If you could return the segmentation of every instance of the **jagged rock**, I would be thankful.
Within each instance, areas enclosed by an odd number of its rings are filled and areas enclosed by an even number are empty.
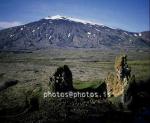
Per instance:
[[[128,83],[124,88],[123,97],[122,95],[122,100],[123,104],[127,106],[131,105],[131,104],[133,100],[133,96],[137,95],[136,94],[135,86],[136,88],[135,76],[133,75],[128,82]]]
[[[118,79],[121,80],[125,79],[129,80],[129,78],[131,75],[130,76],[131,70],[132,69],[128,66],[127,61],[127,55],[122,55],[118,57],[116,57],[115,64],[114,68],[115,66],[115,71]]]
[[[150,79],[149,79],[145,81],[140,81],[138,82],[135,80],[135,76],[133,75],[130,79],[127,85],[124,89],[123,98],[122,98],[123,100],[122,101],[125,107],[131,110],[136,111],[141,108],[144,107],[149,107],[150,101],[150,89],[149,91],[150,85]]]
[[[50,77],[50,83],[52,91],[62,92],[67,91],[73,90],[72,74],[72,73],[68,66],[66,65],[65,65],[62,67],[57,68],[57,69],[53,75],[54,76]]]
[[[131,68],[128,66],[127,61],[127,55],[121,55],[117,57],[116,56],[114,68],[115,68],[115,74],[109,73],[106,79],[107,84],[108,96],[118,96],[122,94],[123,94],[124,90],[124,88],[127,84],[131,75]]]
[[[106,79],[107,85],[108,97],[114,96],[118,96],[122,94],[123,92],[124,85],[123,82],[118,79],[117,76],[111,73],[109,73]]]

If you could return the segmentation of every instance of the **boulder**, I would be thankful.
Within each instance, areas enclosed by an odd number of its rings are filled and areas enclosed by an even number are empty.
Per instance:
[[[51,87],[52,91],[59,92],[63,92],[73,90],[73,84],[72,77],[72,73],[68,66],[67,65],[63,65],[65,66],[59,67],[57,68],[54,74],[50,77],[50,81],[49,83]]]

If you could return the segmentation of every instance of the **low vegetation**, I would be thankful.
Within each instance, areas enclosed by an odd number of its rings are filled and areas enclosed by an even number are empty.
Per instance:
[[[73,84],[74,88],[81,89],[90,87],[95,88],[104,81],[109,72],[114,72],[114,58],[120,53],[114,52],[106,52],[95,50],[82,50],[84,49],[74,50],[56,49],[52,50],[52,49],[48,51],[38,51],[30,53],[23,53],[19,54],[13,53],[0,53],[0,84],[9,80],[15,80],[20,81],[15,85],[7,88],[7,89],[0,91],[0,119],[4,120],[4,122],[41,122],[61,122],[68,121],[84,122],[91,121],[96,123],[99,119],[104,122],[110,123],[113,122],[117,123],[128,122],[134,120],[131,112],[125,113],[121,111],[121,104],[119,103],[120,97],[112,97],[106,100],[92,99],[85,99],[81,98],[71,99],[64,99],[49,98],[43,99],[43,92],[50,90],[49,85],[49,77],[53,74],[57,67],[66,64],[70,67],[73,75]],[[150,71],[150,57],[148,52],[129,52],[128,55],[129,56],[128,60],[133,72],[136,76],[136,81],[145,80],[149,79]],[[17,115],[18,113],[22,113],[27,106],[32,102],[32,98],[39,106],[39,110],[29,112],[22,115]],[[14,118],[8,116],[14,115]],[[114,118],[118,115],[118,119]],[[128,119],[125,118],[128,117]]]

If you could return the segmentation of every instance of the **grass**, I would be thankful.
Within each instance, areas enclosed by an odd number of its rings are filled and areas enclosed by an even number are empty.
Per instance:
[[[96,88],[106,77],[108,73],[114,71],[114,63],[115,57],[120,53],[107,51],[106,52],[97,50],[74,49],[70,50],[62,49],[51,49],[44,51],[38,51],[31,53],[23,53],[19,54],[9,53],[0,53],[0,83],[8,80],[15,79],[19,80],[18,84],[0,92],[0,110],[4,108],[8,109],[14,107],[25,106],[25,99],[26,93],[29,97],[32,96],[37,96],[40,100],[40,107],[41,107],[40,111],[32,114],[33,120],[36,117],[44,117],[44,115],[47,119],[49,114],[54,115],[48,110],[54,110],[59,113],[60,109],[64,110],[66,108],[59,106],[55,108],[57,109],[53,109],[58,103],[49,102],[49,99],[43,101],[43,92],[50,90],[48,85],[49,81],[49,78],[55,71],[57,67],[66,64],[69,66],[73,74],[73,83],[75,88],[80,89],[91,87]],[[128,60],[130,65],[132,69],[132,74],[135,74],[137,80],[144,80],[149,78],[150,72],[150,56],[148,52],[140,52],[142,53],[131,51],[133,52],[128,52],[128,56],[129,56]],[[93,104],[90,104],[95,106],[94,107],[90,106],[88,108],[84,105],[82,105],[84,101],[82,101],[81,105],[78,109],[77,103],[73,108],[79,111],[74,111],[74,113],[78,112],[86,114],[87,110],[92,114],[92,112],[96,114],[97,105]],[[119,98],[113,98],[109,100],[116,104]],[[110,105],[108,105],[103,109],[107,109],[106,107]],[[103,108],[97,112],[102,111]],[[83,110],[78,110],[81,108]],[[66,111],[64,111],[65,116]],[[101,103],[101,107],[103,107]],[[49,107],[49,109],[46,108]],[[48,121],[48,119],[45,120]]]
[[[57,67],[66,64],[69,66],[73,74],[73,79],[76,87],[83,88],[81,87],[93,86],[91,85],[99,82],[99,80],[104,80],[109,72],[113,72],[114,70],[114,62],[115,58],[119,53],[120,52],[101,51],[94,49],[77,49],[79,50],[73,49],[48,49],[50,50],[38,51],[31,53],[22,53],[18,54],[12,53],[0,53],[0,82],[2,82],[11,79],[16,79],[23,83],[31,82],[34,83],[39,83],[46,88],[47,84],[49,80],[49,76],[53,74]],[[146,79],[149,77],[150,73],[150,56],[148,52],[141,52],[131,51],[127,53],[128,57],[129,65],[131,66],[132,70],[132,74],[135,74],[137,80],[142,79]]]
[[[130,65],[132,69],[132,73],[136,76],[136,80],[145,80],[149,78],[150,76],[150,60],[144,60],[138,61],[140,60],[133,60],[135,61],[130,61],[129,64]]]
[[[83,81],[77,80],[75,81],[74,82],[74,88],[79,89],[87,88],[90,87],[95,88],[103,82],[101,80],[87,81]]]

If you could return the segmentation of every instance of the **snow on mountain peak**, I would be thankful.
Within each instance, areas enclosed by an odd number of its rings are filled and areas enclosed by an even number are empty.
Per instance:
[[[96,23],[91,21],[88,21],[76,18],[64,16],[57,15],[55,16],[49,16],[44,19],[48,19],[57,20],[62,19],[71,21],[78,22],[85,24],[98,25],[104,26],[103,25],[103,24]]]
[[[56,15],[54,16],[49,16],[44,19],[65,19],[65,17],[64,16]]]

